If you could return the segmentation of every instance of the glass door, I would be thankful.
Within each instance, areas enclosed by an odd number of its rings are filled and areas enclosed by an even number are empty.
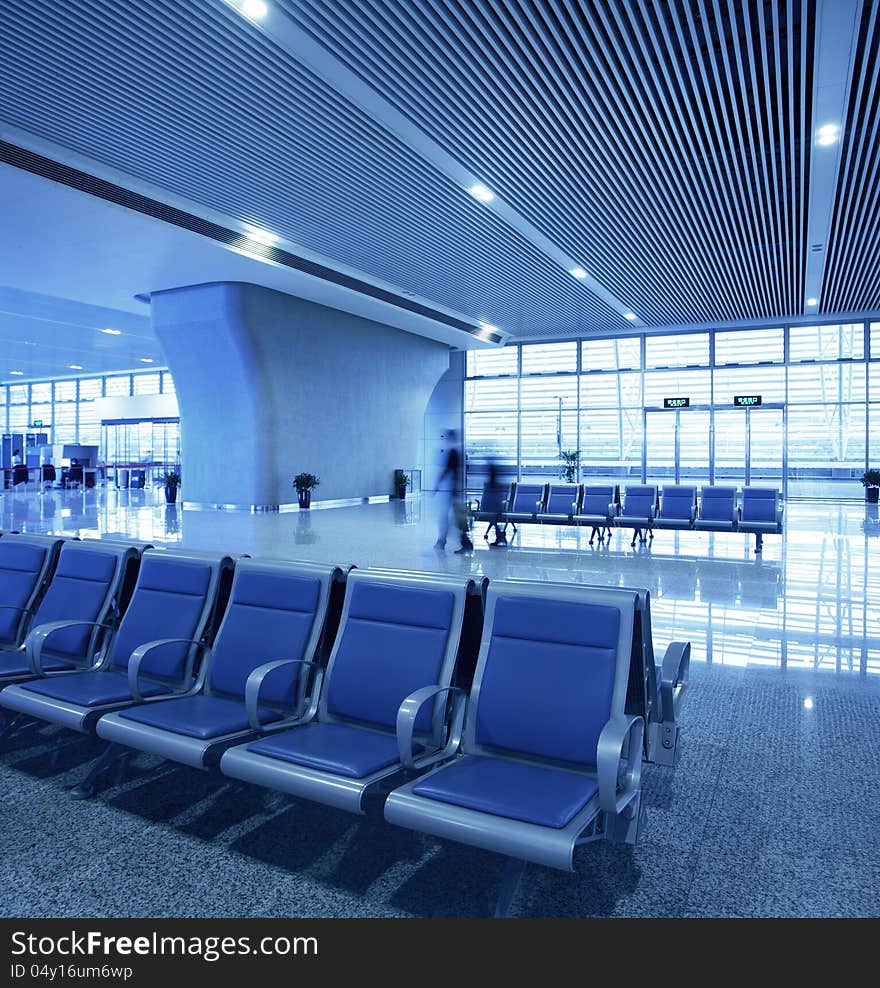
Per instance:
[[[664,410],[662,411],[646,411],[645,416],[645,483],[659,485],[675,483],[677,468],[677,411]]]
[[[783,464],[784,438],[784,413],[782,408],[763,408],[746,409],[749,444],[748,448],[749,456],[747,460],[748,474],[746,482],[754,486],[769,486],[783,490],[784,473]]]
[[[742,487],[746,482],[746,463],[747,459],[746,424],[747,411],[740,409],[715,410],[714,417],[714,438],[715,442],[714,465],[714,481],[716,485]]]
[[[710,462],[711,412],[707,409],[689,409],[676,412],[679,433],[678,468],[676,472],[676,483],[692,485],[708,484],[710,479]]]

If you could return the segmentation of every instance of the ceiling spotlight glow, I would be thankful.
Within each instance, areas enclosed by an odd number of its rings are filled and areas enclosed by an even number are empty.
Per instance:
[[[834,144],[838,140],[840,133],[840,129],[838,125],[834,124],[826,124],[817,129],[816,134],[816,142],[821,146],[829,146]]]
[[[804,709],[808,710],[812,710],[814,705],[813,700],[810,696],[804,699],[803,704]]]
[[[245,224],[247,235],[249,239],[265,245],[270,246],[278,242],[281,238],[277,235],[260,227],[253,226],[249,224]]]
[[[480,335],[488,336],[499,331],[498,327],[481,320],[479,323],[480,331]]]
[[[241,7],[241,12],[247,17],[253,20],[259,20],[265,17],[268,11],[266,3],[261,0],[242,0]]]
[[[817,298],[811,297],[807,299],[807,305],[810,306],[815,306],[819,303],[818,302]]]
[[[637,319],[637,315],[632,311],[628,311],[622,314],[624,318],[630,321],[633,321]]]
[[[588,275],[587,271],[582,267],[576,266],[570,269],[569,268],[569,273],[574,277],[578,279],[585,279]]]
[[[81,370],[83,369],[82,365],[75,364],[71,364],[70,366],[69,364],[69,369],[77,370]]]
[[[154,362],[153,358],[139,358],[140,362],[147,363],[152,363]]]
[[[101,329],[101,333],[108,335],[117,336],[121,335],[121,331],[116,329],[110,328]]]
[[[25,373],[19,370],[13,370],[9,373],[13,376],[23,376],[24,374]]]
[[[491,202],[495,197],[493,192],[488,187],[481,183],[476,183],[468,189],[469,194],[470,194],[479,201],[485,203]]]

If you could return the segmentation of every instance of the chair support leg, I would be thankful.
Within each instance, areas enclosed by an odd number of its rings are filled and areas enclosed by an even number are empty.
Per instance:
[[[527,863],[520,859],[511,858],[506,862],[493,918],[504,918],[508,916],[510,906],[526,868]]]
[[[88,773],[82,781],[71,788],[69,793],[73,799],[86,799],[91,798],[97,793],[97,782],[101,775],[110,769],[127,753],[125,748],[119,744],[111,742],[93,763]]]
[[[763,544],[763,533],[759,532],[755,534],[755,553],[760,554],[762,550]]]
[[[19,714],[13,715],[6,713],[3,721],[0,725],[0,748],[4,745],[6,741],[10,738],[24,718],[24,714]]]
[[[635,529],[634,532],[633,538],[631,543],[631,547],[635,547],[636,541],[640,537],[641,533],[639,529]]]

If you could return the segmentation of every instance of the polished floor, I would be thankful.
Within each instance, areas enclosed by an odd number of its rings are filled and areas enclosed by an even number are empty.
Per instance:
[[[880,573],[878,512],[856,502],[788,502],[784,537],[767,539],[761,559],[745,536],[659,533],[648,547],[631,549],[625,532],[614,533],[610,545],[589,547],[587,532],[555,527],[524,526],[508,550],[489,549],[477,531],[473,555],[435,552],[435,508],[430,498],[279,515],[189,511],[160,504],[157,491],[2,495],[0,528],[95,537],[122,535],[152,542],[271,556],[526,578],[647,587],[651,591],[655,648],[682,637],[693,644],[692,686],[685,709],[682,759],[674,771],[647,766],[644,779],[648,826],[636,848],[592,844],[580,850],[575,876],[529,867],[512,907],[521,916],[875,916],[880,914],[880,795]],[[64,788],[82,776],[98,743],[59,729],[31,727],[15,736],[0,755],[0,914],[29,916],[293,915],[326,916],[485,916],[503,864],[493,855],[431,839],[147,758],[136,758],[130,777],[86,804],[69,801]]]

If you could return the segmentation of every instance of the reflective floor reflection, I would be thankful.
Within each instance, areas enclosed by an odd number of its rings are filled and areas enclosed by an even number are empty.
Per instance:
[[[876,560],[880,522],[877,506],[850,502],[787,502],[785,536],[766,539],[763,555],[755,557],[752,541],[742,535],[661,532],[647,546],[631,549],[627,532],[615,532],[608,544],[590,547],[588,531],[554,526],[522,525],[507,549],[489,549],[481,526],[474,532],[475,553],[457,557],[453,538],[445,554],[434,551],[436,515],[431,497],[306,512],[251,514],[227,511],[201,511],[164,503],[161,490],[123,491],[100,489],[83,492],[11,493],[0,496],[0,526],[4,530],[57,533],[85,538],[127,537],[147,542],[288,558],[297,558],[453,572],[468,571],[498,579],[507,577],[646,587],[652,592],[654,633],[658,649],[675,637],[692,641],[694,660],[726,666],[813,669],[869,675],[880,674],[880,565]]]

